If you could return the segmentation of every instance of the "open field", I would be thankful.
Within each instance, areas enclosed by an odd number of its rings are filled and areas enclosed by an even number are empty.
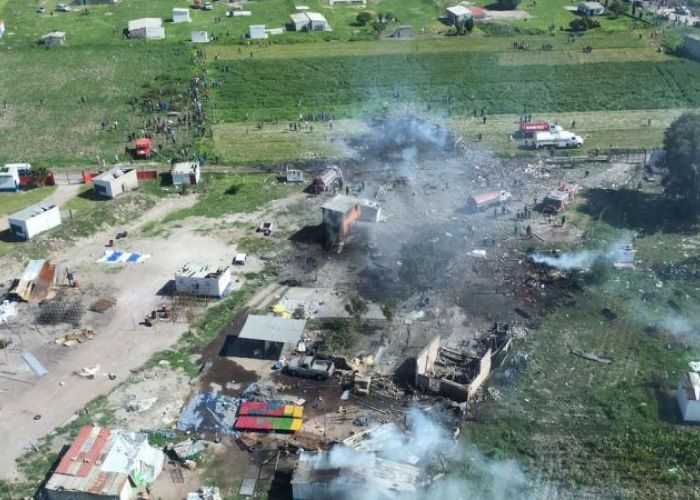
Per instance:
[[[699,463],[691,450],[700,445],[700,436],[694,429],[680,425],[675,396],[676,381],[688,370],[687,362],[698,358],[697,338],[687,329],[700,319],[695,311],[700,296],[692,276],[668,271],[684,268],[689,249],[698,246],[697,236],[689,236],[690,228],[656,215],[661,201],[656,194],[634,191],[619,192],[593,189],[580,201],[577,211],[569,211],[567,223],[592,235],[583,244],[588,248],[599,248],[627,235],[632,228],[645,227],[649,236],[634,242],[639,260],[636,271],[610,269],[601,282],[588,284],[582,294],[561,299],[562,305],[544,316],[541,323],[518,349],[529,356],[524,368],[515,368],[516,376],[495,379],[502,396],[499,401],[487,400],[476,423],[467,427],[467,436],[492,457],[516,457],[532,469],[550,479],[603,489],[611,495],[635,495],[652,499],[672,493],[687,498],[698,494],[695,472]],[[608,365],[574,356],[571,351],[577,349],[614,361]],[[616,319],[606,319],[600,311],[611,310]]]
[[[335,160],[346,157],[348,153],[345,142],[348,138],[367,132],[367,122],[359,119],[343,119],[334,121],[332,129],[325,123],[316,123],[311,130],[289,131],[287,122],[266,124],[260,131],[246,123],[223,123],[214,126],[213,145],[223,163],[252,164],[279,163],[320,159]],[[624,144],[625,148],[638,149],[653,148],[661,146],[664,131],[673,119],[685,111],[690,111],[697,108],[684,109],[672,109],[550,113],[534,113],[532,119],[557,121],[566,128],[576,121],[576,132],[586,138],[582,153],[597,149],[604,150]],[[473,147],[486,149],[502,155],[535,155],[531,142],[527,148],[522,140],[508,140],[518,127],[518,115],[513,114],[489,115],[486,125],[479,117],[460,115],[444,119],[445,125],[458,137],[463,137]],[[482,144],[478,140],[478,134],[482,134]]]
[[[0,193],[0,216],[4,216],[10,214],[28,206],[37,203],[52,193],[56,188],[53,186],[48,186],[29,190],[23,190],[16,193]]]
[[[525,108],[531,112],[595,111],[694,107],[700,104],[700,64],[680,59],[663,62],[647,61],[625,62],[616,61],[568,65],[533,64],[525,66],[500,66],[498,54],[454,52],[395,54],[357,57],[311,58],[261,60],[251,59],[226,62],[231,72],[216,75],[223,83],[217,94],[214,109],[216,122],[243,121],[247,113],[249,121],[297,118],[300,113],[328,112],[347,117],[378,114],[385,107],[412,104],[416,107],[437,112],[461,114],[483,109],[490,114],[521,112]],[[358,64],[362,66],[363,72],[357,72]]]

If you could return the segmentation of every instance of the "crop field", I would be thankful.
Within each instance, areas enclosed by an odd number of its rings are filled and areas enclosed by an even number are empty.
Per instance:
[[[680,425],[674,389],[682,373],[688,370],[687,362],[698,355],[688,338],[687,326],[697,321],[696,304],[700,297],[692,276],[673,270],[694,265],[692,252],[700,243],[696,237],[687,237],[673,221],[655,221],[647,214],[660,208],[658,199],[648,193],[593,190],[582,200],[577,212],[569,212],[568,221],[593,235],[583,244],[594,248],[624,236],[632,224],[647,228],[648,236],[635,242],[639,262],[637,271],[609,269],[602,280],[584,285],[584,292],[562,300],[563,305],[546,316],[539,327],[518,348],[529,355],[526,366],[514,379],[496,379],[502,396],[499,401],[490,400],[480,411],[479,421],[467,427],[468,438],[478,444],[490,457],[516,457],[549,479],[596,488],[613,497],[688,498],[698,495],[695,473],[700,462],[693,450],[700,446],[700,436],[695,429]],[[613,361],[605,364],[580,358],[571,353],[578,349]],[[621,210],[636,210],[641,206],[651,207],[623,222]],[[614,314],[606,317],[601,311],[607,309]],[[675,264],[668,263],[677,256],[681,259]]]
[[[231,72],[218,74],[223,83],[217,94],[215,112],[216,122],[243,121],[247,115],[249,120],[293,119],[301,113],[330,112],[342,117],[375,114],[384,107],[404,103],[443,113],[467,114],[484,108],[488,114],[517,113],[525,109],[532,112],[595,111],[692,107],[700,106],[700,64],[680,59],[665,61],[612,61],[569,65],[532,64],[525,66],[499,65],[499,54],[451,51],[432,53],[383,54],[371,56],[349,56],[263,60],[250,59],[226,61]]]

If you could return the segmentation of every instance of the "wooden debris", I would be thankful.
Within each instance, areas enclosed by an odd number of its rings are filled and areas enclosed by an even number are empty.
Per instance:
[[[596,355],[589,353],[585,353],[579,349],[575,349],[570,352],[576,356],[589,360],[594,361],[605,364],[610,364],[614,361],[606,358],[602,358]]]

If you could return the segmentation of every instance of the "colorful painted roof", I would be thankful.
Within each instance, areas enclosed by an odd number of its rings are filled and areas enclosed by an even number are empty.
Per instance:
[[[279,402],[258,402],[250,401],[248,402],[243,402],[239,409],[239,415],[244,416],[260,416],[283,417],[301,418],[303,415],[303,406],[291,405]]]
[[[302,420],[299,418],[273,417],[265,416],[242,416],[237,418],[234,428],[240,430],[269,431],[295,432],[301,429],[302,424]]]

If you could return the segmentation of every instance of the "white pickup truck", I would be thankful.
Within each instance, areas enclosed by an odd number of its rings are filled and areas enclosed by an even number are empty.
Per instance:
[[[571,132],[564,130],[558,125],[551,125],[549,131],[536,132],[534,141],[535,149],[540,149],[549,147],[554,148],[577,148],[582,146],[584,142],[583,138]]]
[[[312,356],[305,356],[302,358],[297,358],[290,360],[288,364],[285,366],[283,371],[289,375],[314,378],[321,380],[329,378],[333,373],[335,369],[333,361],[327,360],[319,360]]]

